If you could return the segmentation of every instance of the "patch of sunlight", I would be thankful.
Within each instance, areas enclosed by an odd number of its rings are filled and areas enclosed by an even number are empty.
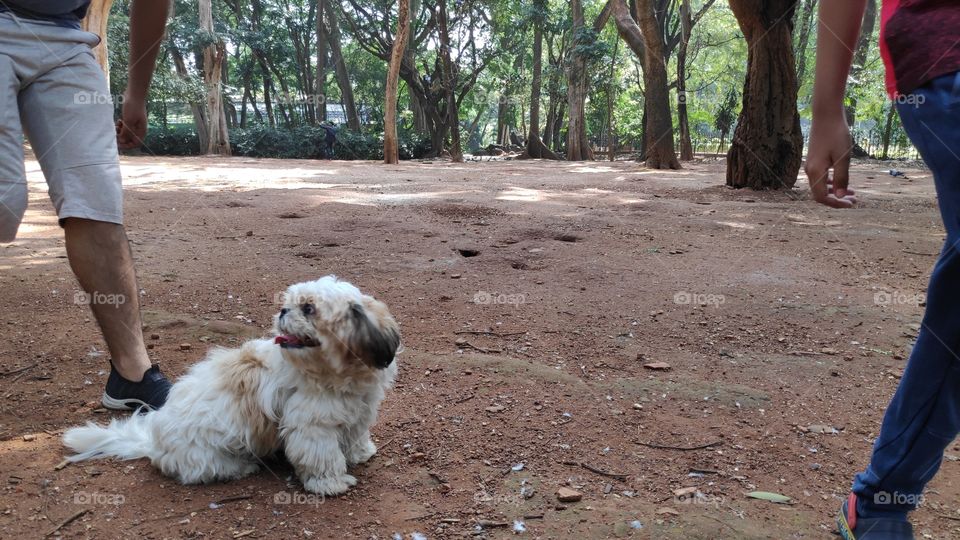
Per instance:
[[[469,191],[438,191],[434,192],[412,193],[380,194],[376,197],[377,200],[387,202],[400,202],[408,200],[435,199],[463,194],[472,193]]]
[[[539,190],[515,187],[511,187],[508,191],[502,192],[496,196],[496,200],[502,200],[526,202],[538,202],[544,199],[543,194]]]
[[[628,199],[623,198],[619,199],[619,204],[641,204],[649,202],[647,199]]]
[[[51,222],[51,224],[33,224],[25,222],[22,222],[19,227],[17,235],[20,237],[24,235],[41,232],[48,232],[55,228],[55,222]]]
[[[614,191],[601,189],[597,188],[586,188],[581,191],[588,193],[603,194],[608,194],[615,193]]]
[[[752,224],[737,222],[733,222],[717,221],[716,224],[727,226],[732,228],[741,229],[752,230],[756,228],[756,226]]]
[[[838,220],[823,220],[815,218],[809,219],[805,216],[793,214],[787,214],[787,220],[798,225],[811,226],[835,226],[842,225],[843,222]]]
[[[576,168],[572,169],[572,172],[577,173],[597,173],[620,172],[616,169],[611,167],[605,166],[581,166]]]

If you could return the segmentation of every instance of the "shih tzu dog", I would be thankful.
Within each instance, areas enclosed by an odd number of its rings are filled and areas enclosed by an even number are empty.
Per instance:
[[[369,433],[386,390],[391,386],[397,370],[394,358],[401,343],[398,325],[384,304],[364,294],[353,285],[329,275],[319,280],[291,286],[285,293],[283,307],[274,319],[275,338],[250,341],[238,349],[216,349],[174,384],[165,405],[158,410],[111,421],[106,427],[92,423],[66,431],[63,443],[77,453],[70,461],[115,457],[126,460],[146,457],[163,473],[186,485],[236,479],[257,471],[259,459],[282,449],[307,491],[324,495],[343,494],[358,481],[348,473],[348,466],[368,461],[377,451]]]

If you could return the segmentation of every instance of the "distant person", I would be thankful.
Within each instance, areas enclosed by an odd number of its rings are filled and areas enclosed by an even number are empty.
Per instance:
[[[334,149],[337,138],[336,136],[337,130],[335,126],[331,124],[322,124],[319,126],[325,130],[324,145],[322,149],[322,155],[326,158],[331,160],[334,156]]]
[[[922,500],[923,489],[939,469],[946,449],[960,433],[960,252],[957,243],[960,239],[960,42],[960,2],[939,0],[883,0],[880,50],[886,63],[888,90],[895,103],[905,129],[933,174],[941,212],[948,237],[932,275],[922,327],[897,390],[887,410],[868,467],[855,478],[850,496],[842,505],[837,524],[845,540],[885,540],[914,538],[908,515]],[[815,200],[835,208],[848,208],[856,205],[854,191],[848,188],[851,138],[845,118],[843,100],[853,52],[867,0],[826,0],[821,3],[812,124],[806,170]]]
[[[144,343],[134,265],[122,218],[122,189],[118,150],[140,147],[147,130],[146,98],[169,11],[168,0],[133,0],[130,13],[130,63],[120,122],[113,124],[113,106],[107,81],[91,50],[100,43],[97,36],[79,29],[90,2],[77,0],[38,1],[0,0],[0,242],[13,242],[29,201],[24,165],[23,132],[28,137],[45,176],[52,201],[65,234],[66,252],[72,269],[86,294],[77,297],[90,305],[103,334],[111,356],[111,370],[102,399],[103,406],[113,409],[158,408],[165,402],[170,383],[150,361]]]

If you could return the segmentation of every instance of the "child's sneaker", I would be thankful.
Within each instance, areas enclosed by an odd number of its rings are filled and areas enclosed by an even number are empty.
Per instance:
[[[851,493],[846,501],[842,504],[841,511],[837,519],[837,524],[840,535],[844,540],[913,540],[914,537],[911,524],[907,521],[892,519],[875,518],[871,519],[858,518],[856,509],[857,499],[855,494]]]
[[[132,382],[122,377],[112,365],[106,388],[101,401],[104,407],[115,410],[134,410],[144,407],[153,410],[160,408],[165,402],[170,389],[172,385],[160,371],[158,364],[153,364],[144,374],[141,382]]]

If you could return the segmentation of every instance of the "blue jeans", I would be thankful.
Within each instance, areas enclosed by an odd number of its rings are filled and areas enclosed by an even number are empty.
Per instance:
[[[933,174],[941,213],[947,235],[945,244],[932,274],[928,289],[926,310],[917,340],[898,388],[886,412],[869,467],[855,478],[853,490],[858,496],[858,514],[864,517],[906,518],[907,513],[922,501],[923,489],[940,467],[944,452],[960,432],[960,72],[936,78],[909,96],[901,96],[897,104],[904,128]]]

